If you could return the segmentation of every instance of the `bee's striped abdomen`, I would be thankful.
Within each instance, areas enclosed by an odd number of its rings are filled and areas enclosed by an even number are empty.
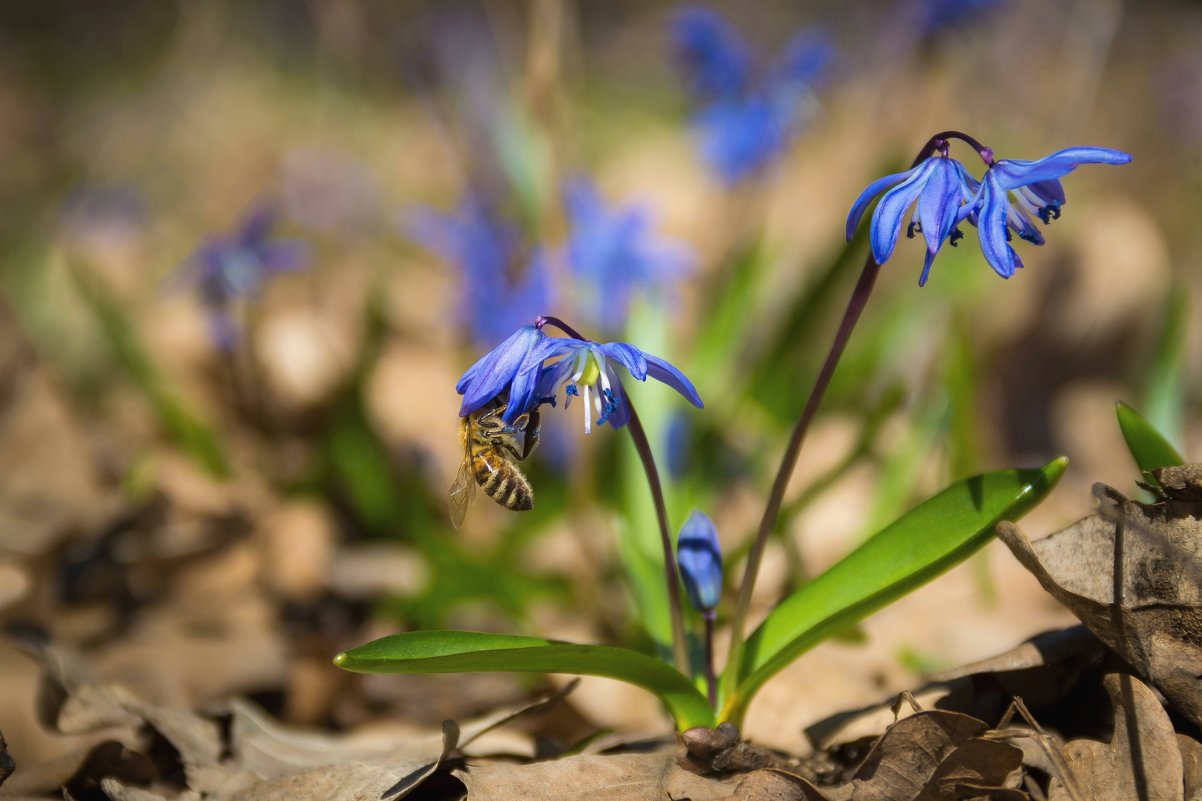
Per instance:
[[[494,448],[480,447],[473,448],[472,459],[473,472],[478,485],[498,504],[510,510],[521,511],[532,509],[533,503],[533,492],[527,479],[517,467]]]

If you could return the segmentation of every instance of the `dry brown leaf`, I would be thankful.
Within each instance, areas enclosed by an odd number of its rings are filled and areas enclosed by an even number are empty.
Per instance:
[[[43,792],[86,776],[93,785],[108,777],[104,789],[114,801],[152,801],[168,797],[163,782],[178,784],[182,766],[185,794],[217,801],[306,801],[400,798],[440,768],[443,760],[463,742],[485,752],[532,755],[535,749],[529,737],[494,731],[518,716],[559,700],[575,686],[518,707],[501,710],[464,725],[462,735],[454,722],[446,722],[441,733],[416,732],[410,727],[395,725],[337,735],[286,727],[247,701],[230,702],[229,743],[216,721],[184,708],[161,706],[139,698],[125,688],[98,680],[70,649],[37,644],[30,648],[42,663],[41,704],[44,722],[60,731],[80,732],[113,727],[129,729],[131,743],[156,732],[170,747],[158,749],[150,740],[144,754],[157,754],[155,761],[112,741],[21,773],[16,789],[27,795]]]
[[[1202,501],[1202,464],[1188,464],[1167,467],[1155,468],[1151,472],[1166,496],[1173,499],[1183,501]]]
[[[735,787],[734,798],[740,801],[835,801],[840,796],[831,796],[821,791],[804,778],[778,769],[760,769],[747,774]]]
[[[1135,677],[1123,674],[1108,674],[1102,681],[1114,710],[1114,729],[1110,743],[1086,739],[1076,739],[1069,742],[1065,749],[1069,767],[1088,798],[1097,801],[1184,801],[1182,757],[1171,721],[1155,694]],[[1054,776],[1049,787],[1049,801],[1077,801]]]
[[[1182,760],[1184,792],[1185,801],[1202,801],[1202,743],[1186,735],[1178,733],[1176,737]]]
[[[963,783],[1001,789],[1008,776],[1021,765],[1021,751],[1005,744],[977,739],[988,729],[984,723],[967,715],[939,710],[927,710],[900,720],[888,729],[869,753],[853,778],[852,801],[895,801],[899,799],[930,801],[960,798],[956,788]]]
[[[1197,548],[1202,539],[1202,507],[1198,502],[1170,500],[1151,505],[1126,502],[1081,520],[1066,529],[1032,544],[1013,523],[998,524],[997,535],[1049,593],[1071,610],[1100,639],[1118,653],[1192,721],[1202,726],[1202,687],[1197,678],[1202,672],[1202,557]],[[1126,521],[1118,527],[1112,517]]]
[[[721,801],[731,796],[735,783],[733,779],[718,780],[697,775],[680,767],[672,750],[648,754],[584,755],[525,765],[502,764],[470,766],[453,772],[467,787],[469,801],[573,801],[659,801],[688,798],[692,801]]]
[[[986,720],[997,720],[1015,696],[1027,698],[1033,707],[1052,703],[1075,685],[1082,671],[1097,661],[1106,649],[1084,625],[1038,635],[999,655],[933,675],[930,682],[912,693],[919,707],[961,712]],[[898,708],[894,696],[880,703],[840,713],[810,725],[804,732],[817,751],[877,735],[897,719],[914,713],[907,707]]]
[[[96,745],[78,749],[32,766],[22,766],[5,785],[5,794],[15,796],[34,796],[58,794],[61,789],[95,784],[103,778],[113,776],[136,782],[148,782],[154,777],[154,767],[150,759],[139,753],[132,751],[120,742],[108,740]]]

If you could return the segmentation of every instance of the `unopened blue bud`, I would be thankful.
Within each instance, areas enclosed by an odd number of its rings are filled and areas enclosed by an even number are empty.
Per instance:
[[[710,613],[718,605],[721,595],[723,573],[720,549],[716,529],[709,517],[702,512],[693,510],[681,529],[677,541],[677,561],[690,603],[699,611]]]

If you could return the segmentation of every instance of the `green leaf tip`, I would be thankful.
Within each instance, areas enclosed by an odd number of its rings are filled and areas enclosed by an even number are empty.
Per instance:
[[[332,661],[335,666],[342,667],[347,660],[348,656],[346,652],[341,652],[335,656]]]
[[[1126,403],[1121,401],[1116,404],[1116,414],[1119,426],[1129,451],[1138,468],[1148,480],[1154,481],[1150,474],[1151,470],[1161,467],[1181,465],[1186,461],[1171,443],[1153,425]]]

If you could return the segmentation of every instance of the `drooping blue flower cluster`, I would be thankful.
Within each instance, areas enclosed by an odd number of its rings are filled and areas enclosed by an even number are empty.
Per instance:
[[[491,207],[478,197],[468,195],[455,213],[444,214],[425,208],[417,208],[407,213],[402,221],[405,231],[413,240],[436,254],[459,271],[459,289],[458,314],[462,323],[469,328],[473,341],[481,345],[495,342],[551,304],[551,282],[545,256],[538,248],[523,260],[518,231],[499,217]]]
[[[616,368],[621,365],[635,380],[644,381],[651,377],[671,387],[700,409],[703,403],[691,381],[670,363],[627,343],[616,342],[603,344],[569,337],[549,337],[543,332],[541,317],[538,323],[521,327],[498,346],[482,357],[465,372],[456,385],[457,392],[463,396],[459,416],[466,416],[481,408],[499,394],[508,393],[508,404],[502,419],[509,423],[543,403],[553,403],[560,387],[564,388],[566,406],[574,396],[583,398],[585,433],[607,422],[616,429],[629,423],[629,406]]]
[[[891,255],[899,237],[905,214],[913,206],[913,214],[907,228],[907,237],[922,233],[927,251],[919,283],[926,283],[933,260],[945,240],[954,247],[963,236],[958,226],[965,220],[978,229],[983,256],[998,275],[1008,279],[1023,263],[1010,244],[1013,235],[1038,246],[1044,244],[1044,236],[1033,220],[1037,217],[1045,225],[1059,218],[1066,199],[1060,178],[1082,164],[1126,164],[1132,159],[1128,153],[1101,147],[1070,147],[1035,161],[994,159],[992,149],[982,147],[978,152],[988,168],[979,182],[957,161],[949,157],[947,141],[939,141],[936,154],[907,171],[886,176],[871,183],[854,202],[847,218],[846,236],[850,240],[870,202],[884,192],[872,215],[869,229],[873,258],[882,265]]]
[[[635,203],[609,207],[593,184],[581,177],[566,184],[562,195],[570,231],[566,246],[566,262],[573,275],[586,283],[595,300],[591,322],[605,331],[618,331],[624,328],[632,299],[638,291],[665,293],[674,282],[688,273],[694,259],[687,248],[654,235],[650,210]]]
[[[275,274],[300,270],[308,261],[308,246],[300,241],[271,238],[271,233],[277,221],[277,209],[273,203],[261,202],[248,211],[233,234],[208,238],[178,269],[170,282],[189,284],[195,288],[208,316],[211,339],[217,348],[227,351],[236,346],[240,333],[232,311],[236,301],[255,297],[265,282]]]
[[[694,120],[703,161],[729,186],[761,171],[784,151],[814,112],[813,86],[823,77],[834,51],[827,37],[812,31],[801,31],[790,40],[776,60],[768,64],[758,64],[746,42],[726,19],[705,7],[685,7],[672,18],[671,33],[678,60],[700,107]]]
[[[716,528],[708,516],[697,510],[693,510],[679,532],[677,542],[677,562],[687,595],[693,607],[708,616],[712,616],[721,598],[723,573],[720,549]]]

